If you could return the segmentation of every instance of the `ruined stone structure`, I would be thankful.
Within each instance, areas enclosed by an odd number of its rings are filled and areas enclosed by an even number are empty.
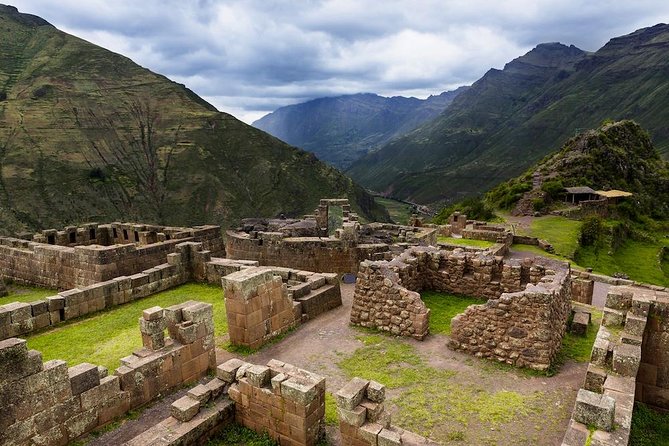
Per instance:
[[[392,260],[361,263],[351,314],[351,323],[422,340],[428,334],[429,312],[417,293],[423,290],[432,290],[480,297],[489,301],[483,305],[472,306],[452,320],[450,347],[483,357],[492,358],[520,366],[546,370],[559,348],[570,311],[570,276],[567,264],[552,263],[553,271],[543,265],[525,261],[505,260],[485,252],[468,252],[458,249],[451,251],[428,247],[414,247]]]
[[[6,446],[36,444],[49,446],[66,444],[121,415],[187,383],[195,381],[215,367],[212,310],[212,305],[190,301],[164,310],[159,307],[146,310],[140,320],[144,348],[132,355],[122,359],[122,365],[109,377],[105,368],[85,363],[68,368],[64,361],[54,360],[43,363],[40,352],[27,349],[26,340],[11,338],[0,342],[0,443]],[[169,331],[171,339],[163,339],[165,327]]]
[[[341,305],[341,295],[336,274],[320,274],[283,268],[257,267],[241,270],[224,277],[223,283],[229,335],[231,343],[256,349],[271,339],[293,328],[304,320],[312,319],[322,313]]]
[[[397,446],[401,445],[410,446],[419,445],[436,446],[438,444],[416,434],[391,425],[391,415],[385,411],[384,403],[385,399],[385,386],[373,381],[365,380],[355,377],[335,394],[339,423],[343,446]]]
[[[173,253],[179,243],[190,241],[202,243],[204,249],[214,253],[224,253],[219,226],[203,226],[175,233],[172,239],[144,245],[132,243],[108,245],[92,244],[71,247],[6,237],[0,237],[0,276],[15,282],[64,290],[106,281],[121,276],[129,276],[164,263],[166,254]],[[98,228],[97,234],[100,238],[104,231]]]
[[[325,396],[325,378],[281,361],[271,360],[266,366],[254,365],[233,358],[220,366],[217,371],[218,377],[230,385],[228,392],[230,398],[235,404],[235,418],[238,423],[258,432],[267,432],[269,436],[281,444],[300,446],[314,446],[324,434]]]
[[[6,286],[4,282],[0,276],[0,297],[3,297],[8,295],[8,290],[7,292]]]

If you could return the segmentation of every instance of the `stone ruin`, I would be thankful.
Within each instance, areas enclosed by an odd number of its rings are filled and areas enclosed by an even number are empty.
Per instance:
[[[570,273],[568,265],[550,261],[543,264],[530,261],[505,260],[485,252],[471,253],[458,249],[450,251],[431,247],[412,247],[391,261],[361,262],[351,313],[351,323],[421,340],[429,333],[429,312],[418,294],[423,290],[432,290],[483,298],[482,304],[472,306],[452,320],[449,347],[481,357],[490,358],[518,366],[542,370],[547,370],[560,347],[571,309],[570,296]]]
[[[4,282],[0,276],[0,297],[3,297],[8,295],[9,293]]]

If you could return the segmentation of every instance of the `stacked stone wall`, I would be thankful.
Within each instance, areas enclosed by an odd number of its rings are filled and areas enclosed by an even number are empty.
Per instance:
[[[341,305],[341,294],[336,274],[307,272],[277,267],[255,267],[243,269],[222,278],[228,323],[228,330],[231,343],[256,349],[271,339],[289,330],[303,321],[311,319],[329,310]]]
[[[0,443],[4,445],[41,445],[52,446],[69,444],[82,435],[111,421],[129,410],[148,403],[157,397],[203,376],[215,366],[212,309],[211,305],[191,301],[165,310],[157,306],[144,312],[139,324],[143,335],[144,348],[133,355],[122,359],[123,365],[117,369],[114,375],[108,376],[105,368],[85,363],[68,368],[64,361],[54,360],[43,363],[40,352],[28,350],[25,339],[11,338],[0,342]],[[172,339],[163,339],[165,327],[169,330]]]
[[[217,372],[218,378],[229,384],[228,395],[235,404],[235,418],[238,423],[258,432],[266,432],[281,445],[312,446],[317,444],[324,434],[325,396],[325,378],[289,364],[274,360],[269,361],[267,366],[253,365],[237,359],[232,359],[218,367]]]
[[[438,446],[434,442],[416,434],[391,425],[391,415],[385,411],[384,403],[385,399],[385,386],[373,381],[365,380],[355,377],[335,394],[341,437],[343,446],[397,446],[401,445],[410,446],[417,445]]]

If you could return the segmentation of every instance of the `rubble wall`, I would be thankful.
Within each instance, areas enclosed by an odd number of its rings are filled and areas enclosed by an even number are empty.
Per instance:
[[[43,363],[40,352],[28,349],[25,340],[14,337],[0,342],[0,400],[2,404],[0,411],[0,443],[4,445],[26,445],[37,444],[51,446],[68,444],[84,434],[106,424],[130,410],[145,404],[164,394],[202,377],[215,367],[215,353],[212,311],[211,304],[190,301],[167,309],[156,307],[144,311],[139,323],[145,348],[121,360],[122,365],[109,377],[105,368],[85,363],[68,368],[64,361],[54,360]],[[171,339],[163,339],[165,327],[169,331]]]

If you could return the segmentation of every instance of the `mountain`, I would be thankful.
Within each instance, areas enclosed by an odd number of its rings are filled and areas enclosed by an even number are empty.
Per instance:
[[[633,193],[632,201],[636,212],[664,219],[669,212],[669,163],[662,159],[646,131],[638,124],[632,121],[607,122],[595,130],[587,130],[570,139],[556,152],[546,157],[523,174],[499,185],[486,194],[486,201],[495,207],[508,208],[518,202],[516,208],[528,201],[539,200],[538,204],[545,202],[550,205],[551,198],[558,199],[562,194],[562,187],[588,186],[595,190],[610,190],[615,189]]]
[[[320,159],[336,167],[343,169],[362,156],[380,147],[394,138],[408,132],[439,115],[460,94],[469,87],[461,87],[456,90],[431,96],[424,100],[399,96],[390,98],[367,93],[315,99],[304,103],[282,107],[254,122],[253,126],[265,131],[291,144],[313,153]]]
[[[574,47],[555,43],[539,45],[525,55],[507,64],[503,70],[491,70],[451,104],[448,112],[409,134],[392,142],[353,164],[348,172],[353,178],[369,188],[390,193],[394,196],[422,203],[456,200],[465,196],[475,195],[507,179],[519,174],[583,128],[595,128],[606,119],[634,119],[649,131],[661,153],[665,156],[669,151],[669,86],[669,26],[661,24],[611,40],[596,53],[586,53]]]
[[[11,6],[0,5],[0,228],[7,232],[23,228],[38,229],[91,220],[99,221],[126,220],[181,225],[212,223],[231,225],[241,218],[251,216],[298,215],[313,210],[321,197],[348,197],[356,211],[368,219],[388,219],[387,212],[375,204],[371,196],[338,171],[320,162],[311,154],[295,148],[216,109],[184,86],[139,66],[127,58],[60,31],[39,17],[21,13]]]

